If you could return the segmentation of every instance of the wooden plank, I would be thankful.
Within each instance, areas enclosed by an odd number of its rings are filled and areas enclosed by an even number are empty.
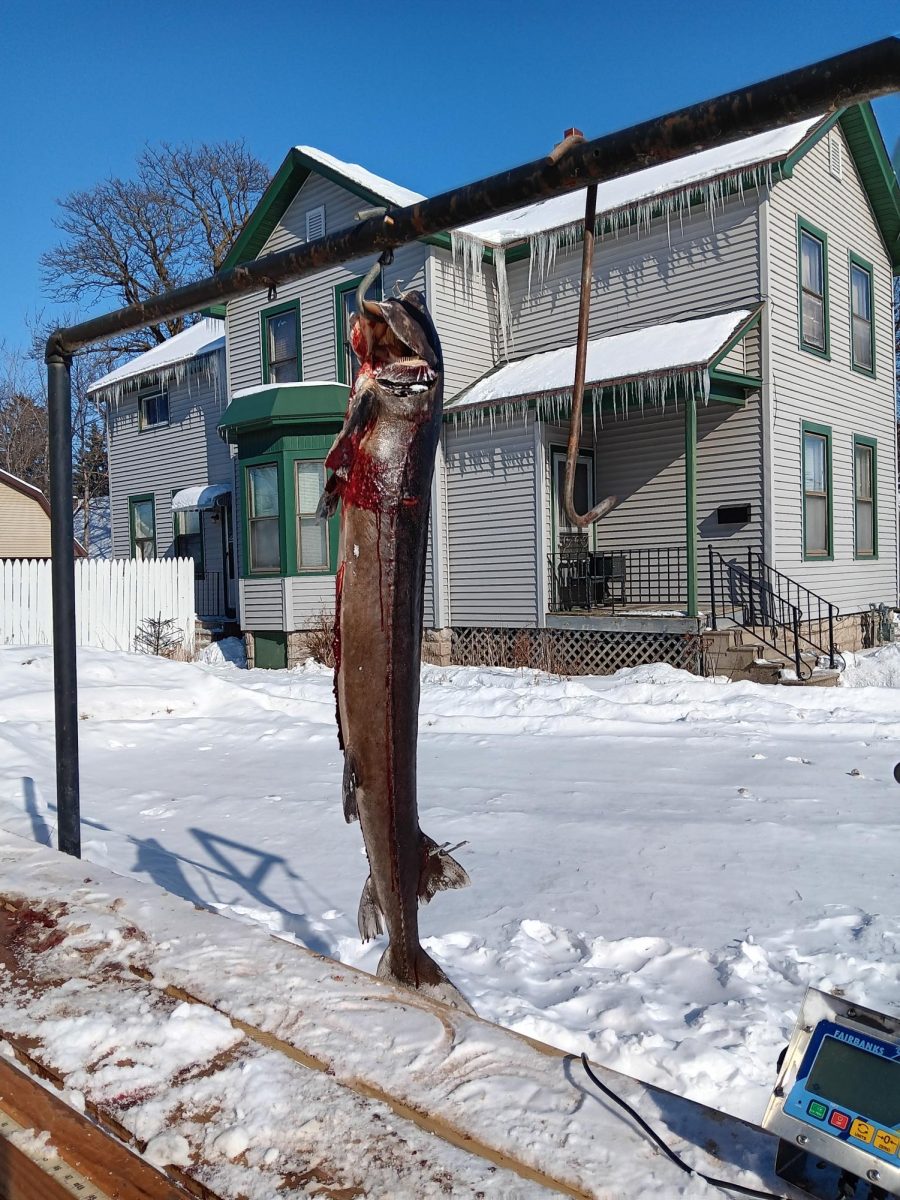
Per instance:
[[[0,1107],[22,1127],[50,1131],[53,1145],[64,1160],[108,1195],[111,1200],[180,1200],[188,1194],[175,1186],[158,1171],[100,1129],[7,1060],[0,1058]],[[34,1196],[49,1199],[57,1192],[39,1191]],[[0,1140],[0,1154],[11,1144]],[[4,1165],[0,1159],[0,1179]],[[5,1194],[0,1190],[0,1199],[5,1200]],[[42,1180],[50,1178],[41,1172]]]
[[[0,1137],[0,1200],[72,1200],[72,1195],[37,1163],[26,1155],[5,1138]]]

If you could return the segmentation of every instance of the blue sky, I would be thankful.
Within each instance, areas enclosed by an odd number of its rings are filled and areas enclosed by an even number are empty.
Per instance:
[[[897,0],[871,0],[855,7],[836,0],[759,0],[741,9],[703,0],[688,4],[526,0],[454,0],[453,4],[269,1],[265,4],[115,0],[44,0],[0,5],[0,186],[3,259],[0,294],[0,342],[12,348],[26,341],[25,316],[41,308],[52,315],[40,278],[38,255],[58,239],[53,224],[56,198],[113,174],[127,175],[144,143],[242,138],[274,169],[293,143],[313,144],[427,194],[545,154],[572,123],[594,136],[813,61],[900,30]],[[900,96],[875,105],[890,153],[900,138]]]

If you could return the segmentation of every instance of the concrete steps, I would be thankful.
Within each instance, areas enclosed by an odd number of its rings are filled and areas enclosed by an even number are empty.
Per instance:
[[[818,655],[809,648],[801,650],[801,659],[809,668],[815,668],[815,673],[804,679],[782,678],[782,671],[796,672],[794,657],[776,650],[754,635],[753,630],[736,625],[707,632],[703,635],[704,673],[708,675],[724,675],[732,680],[747,680],[763,684],[798,686],[836,686],[840,673],[835,670],[824,670],[818,667]]]

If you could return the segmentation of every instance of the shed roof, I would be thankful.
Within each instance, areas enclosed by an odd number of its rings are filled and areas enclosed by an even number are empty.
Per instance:
[[[154,374],[223,349],[225,345],[224,325],[219,319],[204,318],[180,333],[138,356],[94,382],[88,389],[91,393],[114,387],[128,380],[147,374]]]
[[[594,390],[643,383],[637,390],[638,400],[666,399],[666,384],[688,383],[705,386],[703,377],[717,360],[757,318],[759,310],[740,309],[721,314],[644,327],[629,332],[591,339],[587,343],[586,387]],[[485,375],[446,406],[451,413],[571,394],[574,379],[575,345],[532,355],[503,365]]]

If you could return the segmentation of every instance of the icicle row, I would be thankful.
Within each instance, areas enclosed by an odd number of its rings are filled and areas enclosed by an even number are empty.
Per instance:
[[[115,406],[140,391],[152,386],[187,385],[190,396],[192,391],[192,382],[202,376],[205,383],[214,389],[215,398],[219,404],[224,397],[224,351],[218,350],[195,358],[166,365],[131,376],[98,389],[96,395]]]
[[[631,410],[638,408],[642,413],[646,403],[663,411],[670,402],[677,412],[679,399],[691,394],[701,397],[704,404],[709,401],[710,383],[708,370],[702,366],[669,373],[644,376],[636,379],[623,381],[601,389],[588,389],[591,394],[593,428],[595,441],[598,427],[603,428],[602,405],[597,402],[596,393],[601,390],[611,401],[614,416],[627,418]],[[567,422],[571,414],[572,398],[571,390],[549,392],[477,406],[450,406],[446,411],[456,427],[464,426],[468,431],[488,423],[491,433],[501,420],[508,426],[523,417],[526,422],[529,409],[533,403],[538,420],[559,424]]]

